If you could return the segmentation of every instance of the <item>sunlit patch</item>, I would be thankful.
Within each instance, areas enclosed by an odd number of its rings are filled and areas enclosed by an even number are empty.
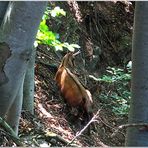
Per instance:
[[[44,107],[43,109],[42,103],[41,105],[39,102],[38,107],[41,113],[45,116],[49,118],[53,118],[53,117],[49,112],[48,113]]]
[[[10,23],[10,18],[13,6],[13,2],[9,2],[9,7],[8,5],[7,13],[5,15],[4,20],[2,26],[3,24],[3,28],[5,26],[6,22],[9,23]]]

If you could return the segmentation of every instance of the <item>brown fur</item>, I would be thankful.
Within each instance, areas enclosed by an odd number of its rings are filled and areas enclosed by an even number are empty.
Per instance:
[[[73,107],[78,107],[78,106],[82,108],[84,112],[85,116],[86,114],[87,122],[89,119],[89,114],[92,114],[92,105],[93,103],[91,93],[86,89],[84,87],[80,82],[76,76],[69,70],[69,68],[73,68],[74,64],[72,60],[74,58],[72,53],[69,53],[65,55],[60,65],[56,74],[55,79],[59,87],[62,94],[62,95],[68,104]]]

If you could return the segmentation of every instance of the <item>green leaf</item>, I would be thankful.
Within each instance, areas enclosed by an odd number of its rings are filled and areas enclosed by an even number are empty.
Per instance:
[[[74,52],[75,50],[76,49],[71,46],[69,46],[67,47],[69,51]]]
[[[49,14],[54,17],[63,15],[64,17],[66,14],[66,12],[62,9],[60,7],[56,7],[52,10],[49,10],[52,8],[48,7],[44,14],[42,18],[42,22],[41,20],[39,28],[36,39],[37,43],[44,44],[54,47],[56,51],[59,50],[63,50],[65,46],[65,48],[69,49],[67,50],[74,52],[75,50],[75,48],[80,48],[80,46],[76,44],[70,44],[66,42],[65,43],[61,43],[59,40],[60,37],[59,34],[52,32],[46,24],[46,20],[49,19]]]
[[[55,46],[54,46],[56,51],[61,50],[59,51],[63,51],[63,46],[57,45]]]
[[[66,12],[64,10],[57,6],[58,7],[56,7],[52,10],[50,12],[51,16],[54,17],[62,15],[65,16],[66,14]]]
[[[47,25],[46,24],[46,20],[44,20],[40,23],[39,30],[43,32],[48,32],[49,30]]]
[[[81,47],[77,44],[72,44],[70,45],[74,48],[79,48]]]

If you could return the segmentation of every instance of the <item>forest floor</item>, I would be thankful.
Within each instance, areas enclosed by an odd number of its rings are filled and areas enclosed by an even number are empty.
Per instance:
[[[50,52],[46,50],[39,48],[37,52],[37,61],[35,69],[35,116],[31,116],[31,115],[24,112],[22,114],[20,128],[20,136],[26,140],[28,145],[30,138],[30,144],[36,146],[67,146],[83,128],[83,127],[79,128],[76,123],[71,120],[73,116],[69,112],[68,114],[65,108],[64,109],[65,104],[62,97],[61,97],[54,80],[56,69],[57,68],[49,66],[49,64],[54,64],[58,66],[60,61],[59,57],[54,52]],[[98,112],[95,124],[95,131],[93,128],[90,135],[85,131],[80,134],[74,141],[72,144],[74,144],[77,146],[81,146],[85,147],[90,146],[96,147],[99,146],[103,147],[112,146],[124,146],[125,138],[125,131],[117,133],[113,136],[113,134],[118,126],[127,122],[127,117],[118,117],[114,114],[110,108],[106,107],[104,103],[99,100],[99,93],[98,89],[94,89],[93,95],[94,107],[94,114]],[[90,82],[90,87],[92,84],[92,89],[94,84]]]
[[[107,90],[106,85],[101,84],[89,78],[88,75],[92,74],[96,76],[100,76],[100,74],[97,70],[91,73],[85,70],[83,66],[83,61],[79,55],[76,61],[76,69],[79,75],[79,79],[85,84],[86,84],[92,94],[93,98],[94,106],[94,115],[98,113],[94,123],[95,125],[95,129],[92,129],[90,136],[86,131],[82,132],[80,131],[85,127],[78,127],[78,122],[74,123],[72,119],[75,116],[68,112],[65,108],[65,104],[62,98],[54,80],[56,70],[61,60],[62,56],[61,56],[52,50],[48,50],[49,47],[41,45],[38,46],[37,52],[35,70],[35,115],[32,115],[27,112],[22,111],[20,122],[19,133],[20,138],[26,143],[26,146],[36,146],[43,147],[54,146],[59,147],[64,146],[91,147],[89,146],[97,147],[120,146],[124,146],[125,140],[125,129],[121,130],[117,133],[114,132],[119,126],[127,123],[127,116],[119,116],[115,115],[109,105],[105,105],[107,103],[99,98],[101,91]],[[133,16],[133,10],[131,11],[132,13],[125,13],[123,5],[116,3],[118,4],[112,6],[111,9],[114,13],[115,17],[118,21],[113,22],[111,27],[110,12],[106,14],[111,5],[103,6],[107,9],[101,10],[105,12],[105,17],[101,17],[104,20],[102,26],[105,31],[109,30],[106,43],[106,35],[104,35],[104,30],[101,35],[101,42],[103,50],[103,55],[104,59],[102,61],[106,63],[107,61],[110,64],[112,60],[118,61],[118,57],[120,57],[122,62],[124,58],[129,62],[128,55],[128,50],[130,56],[130,44],[126,44],[131,42],[131,32]],[[8,138],[3,138],[4,142],[0,146],[10,146],[14,145],[10,137],[3,132],[5,131],[0,131],[0,134],[2,133]],[[112,47],[111,49],[110,41],[108,44],[108,38],[112,39],[113,46],[118,50],[118,54],[114,54]],[[74,141],[73,140],[79,132],[81,133]],[[0,143],[2,138],[1,134],[0,136]],[[100,16],[97,20],[101,20]],[[92,34],[96,35],[96,31]],[[115,55],[113,57],[110,55]],[[98,43],[98,40],[95,42]],[[68,22],[67,20],[64,22]]]

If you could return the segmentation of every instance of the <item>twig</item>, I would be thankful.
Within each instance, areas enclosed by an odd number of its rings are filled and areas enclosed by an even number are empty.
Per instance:
[[[92,122],[96,122],[98,120],[96,120],[99,114],[100,110],[97,111],[97,112],[87,124],[88,125],[84,126],[84,128],[80,131],[76,133],[76,136],[66,145],[69,146],[72,142],[73,144],[74,140],[76,140],[87,128]]]
[[[11,137],[14,142],[14,144],[15,142],[17,146],[25,146],[21,141],[19,138],[20,137],[17,137],[14,131],[8,124],[9,123],[6,123],[0,116],[0,124],[8,133]]]
[[[52,60],[52,58],[46,54],[39,51],[37,51],[37,53],[39,56],[42,55],[46,57],[51,60]]]
[[[133,127],[137,127],[141,126],[139,127],[144,126],[146,130],[147,128],[148,130],[148,123],[130,123],[132,124],[127,124],[121,125],[118,127],[117,128],[111,136],[112,137],[116,135],[119,131],[120,130],[124,128]]]
[[[106,123],[100,118],[99,119],[103,124],[109,128],[114,130],[115,128]],[[123,135],[125,138],[125,134],[123,132],[119,131],[119,133]],[[111,136],[112,138],[112,135]]]

